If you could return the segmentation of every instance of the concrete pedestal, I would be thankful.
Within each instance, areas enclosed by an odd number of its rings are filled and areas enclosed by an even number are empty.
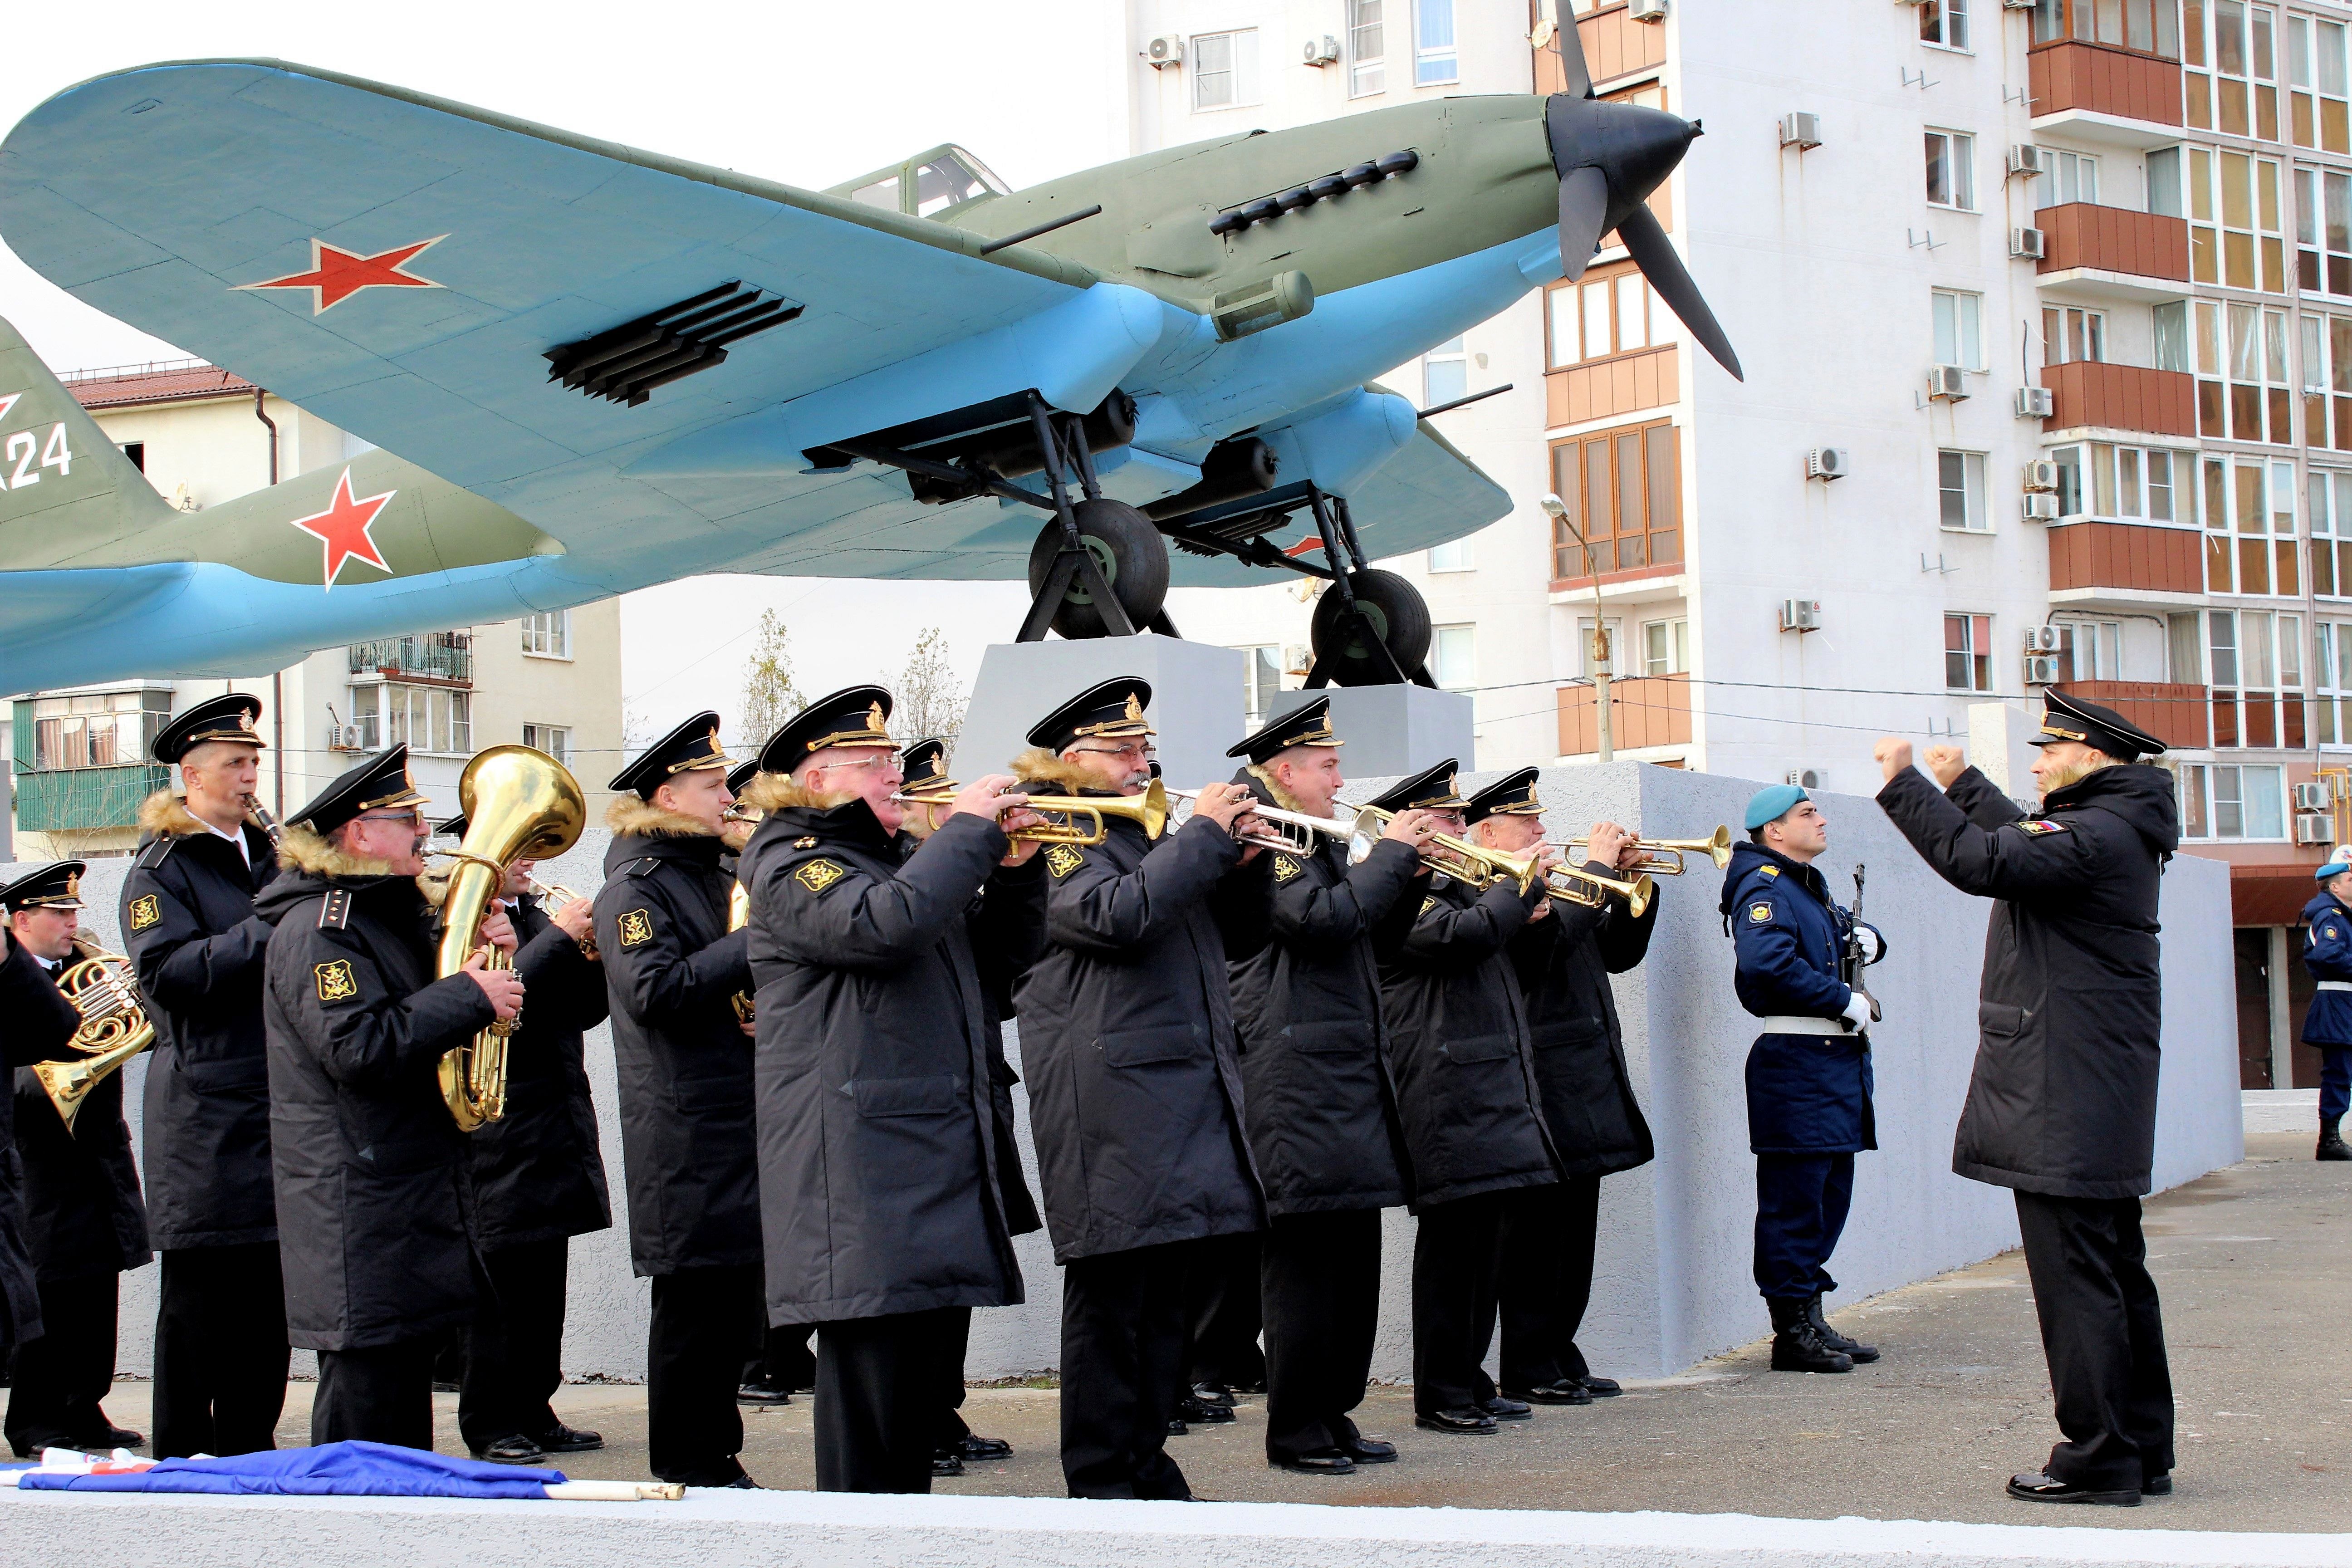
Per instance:
[[[1423,770],[1446,758],[1455,758],[1465,774],[1475,767],[1473,701],[1466,694],[1436,690],[1413,684],[1286,691],[1275,698],[1271,712],[1278,717],[1320,697],[1330,697],[1333,731],[1344,742],[1342,771],[1350,779],[1401,776]]]
[[[2031,769],[2038,754],[2031,742],[2039,732],[2039,721],[2011,702],[1972,703],[1969,705],[1968,760],[2006,794],[2023,801],[2035,800],[2038,792]],[[1924,760],[1925,747],[1918,752]]]
[[[986,649],[951,760],[952,775],[965,781],[1003,770],[1027,745],[1025,732],[1048,712],[1091,685],[1118,677],[1136,677],[1150,684],[1153,695],[1148,710],[1165,777],[1173,787],[1191,788],[1229,777],[1236,764],[1223,754],[1244,734],[1244,656],[1236,650],[1146,634],[1132,637],[993,645]]]

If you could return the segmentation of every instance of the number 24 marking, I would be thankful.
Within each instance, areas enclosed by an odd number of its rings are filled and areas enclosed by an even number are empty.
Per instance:
[[[53,426],[44,446],[31,431],[19,431],[5,437],[5,463],[14,463],[13,472],[5,479],[0,479],[0,489],[20,488],[37,483],[42,476],[31,470],[37,447],[40,452],[39,468],[56,468],[61,476],[69,476],[71,457],[63,423]]]

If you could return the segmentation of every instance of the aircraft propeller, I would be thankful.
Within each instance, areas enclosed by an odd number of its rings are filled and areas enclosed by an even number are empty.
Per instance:
[[[1574,17],[1565,14],[1569,0],[1554,0],[1561,16],[1553,23],[1553,41],[1561,66],[1564,88],[1547,100],[1546,132],[1559,182],[1559,234],[1565,278],[1580,278],[1601,235],[1614,229],[1653,289],[1734,379],[1745,380],[1736,353],[1644,198],[1672,173],[1701,130],[1698,124],[1659,110],[1596,100]]]

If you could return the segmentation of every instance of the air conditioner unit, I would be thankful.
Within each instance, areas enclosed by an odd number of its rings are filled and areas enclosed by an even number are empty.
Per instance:
[[[1308,67],[1322,68],[1338,62],[1340,58],[1340,46],[1336,38],[1328,35],[1318,37],[1311,37],[1305,42],[1302,52],[1302,63]]]
[[[328,749],[341,751],[364,751],[362,727],[357,724],[330,724],[328,738]]]
[[[1779,122],[1780,144],[1783,147],[1795,146],[1801,151],[1817,147],[1822,144],[1820,116],[1814,112],[1794,111],[1782,115]]]
[[[2033,10],[2040,0],[2001,0],[2001,8],[2005,10],[2021,11]]]
[[[1632,0],[1628,12],[1630,19],[1636,22],[1651,24],[1661,24],[1666,19],[1669,0]]]
[[[2329,785],[2324,782],[2296,783],[2292,786],[2295,809],[2299,811],[2326,811],[2331,804]]]
[[[1965,399],[1969,395],[1965,384],[1965,368],[1956,365],[1938,364],[1930,366],[1927,373],[1928,395],[1931,399],[1955,401]]]
[[[2008,150],[2007,169],[2011,175],[2039,176],[2049,172],[2049,158],[2044,150],[2032,143],[2012,144]]]
[[[1780,629],[1783,631],[1811,632],[1821,626],[1821,606],[1819,601],[1791,598],[1780,601],[1779,620]]]
[[[1785,775],[1785,783],[1810,791],[1826,788],[1826,770],[1815,768],[1791,769]]]
[[[2067,625],[2053,624],[2025,627],[2023,634],[2023,650],[2027,655],[2071,653],[2073,626]]]
[[[1162,35],[1152,37],[1148,44],[1143,56],[1154,69],[1162,69],[1181,64],[1183,57],[1183,38],[1178,35]]]
[[[2305,846],[2333,845],[2336,841],[2332,816],[2325,813],[2306,814],[2298,813],[2294,819],[2294,840],[2297,845]]]
[[[2035,655],[2027,657],[2024,661],[2024,680],[2027,685],[2056,685],[2064,679],[2065,661],[2058,657]]]
[[[1809,449],[1806,458],[1806,473],[1808,478],[1832,480],[1844,477],[1852,470],[1847,448],[1831,447]]]
[[[2044,232],[2037,227],[2014,227],[2011,230],[2010,255],[2013,259],[2044,260],[2046,253]]]
[[[2018,388],[2015,398],[2015,414],[2020,418],[2049,418],[2054,416],[2054,392],[2050,388],[2039,386],[2025,386]]]
[[[2052,459],[2032,459],[2022,464],[2022,489],[2029,492],[2055,491],[2058,487],[2058,465]]]
[[[2031,522],[2056,522],[2059,518],[2059,503],[2056,496],[2049,493],[2032,493],[2021,497],[2021,516],[2023,521]]]

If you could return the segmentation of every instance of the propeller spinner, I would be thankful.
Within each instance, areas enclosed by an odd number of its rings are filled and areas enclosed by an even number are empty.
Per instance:
[[[1581,276],[1601,235],[1613,228],[1657,294],[1734,379],[1745,380],[1736,353],[1644,198],[1676,167],[1701,127],[1662,110],[1596,100],[1575,22],[1567,17],[1551,27],[1566,86],[1547,101],[1546,132],[1555,168],[1559,177],[1559,235],[1564,274],[1570,281]]]

